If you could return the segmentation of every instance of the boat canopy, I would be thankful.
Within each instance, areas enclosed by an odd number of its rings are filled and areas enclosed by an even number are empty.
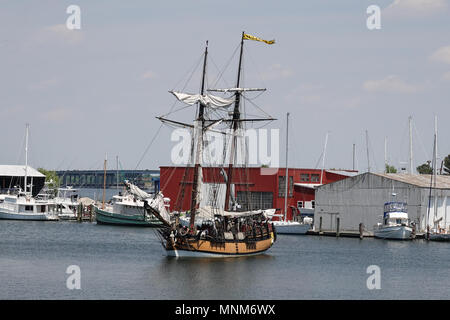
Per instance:
[[[384,213],[399,212],[407,212],[407,203],[403,202],[386,202],[384,206]]]

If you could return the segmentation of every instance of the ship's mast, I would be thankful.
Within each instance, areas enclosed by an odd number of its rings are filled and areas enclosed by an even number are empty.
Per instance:
[[[240,92],[238,89],[235,93],[235,104],[233,113],[232,130],[232,140],[230,158],[227,176],[226,186],[225,205],[225,210],[227,211],[229,210],[230,194],[231,183],[233,175],[233,164],[235,160],[236,147],[237,141],[236,133],[239,128],[240,111],[239,107],[240,103]],[[241,41],[240,55],[239,60],[237,80],[236,88],[240,88],[240,82],[242,61],[244,40],[244,32],[242,32]]]
[[[288,188],[289,179],[288,172],[288,139],[289,119],[289,111],[286,116],[286,157],[285,180],[285,190],[284,209],[284,221],[288,220],[287,219],[287,208]]]
[[[25,167],[24,184],[24,189],[25,195],[27,192],[27,180],[28,162],[28,143],[29,129],[29,125],[27,122],[26,127],[26,133],[25,150]]]
[[[194,134],[194,138],[197,133],[197,152],[195,160],[194,175],[192,193],[191,197],[190,218],[190,229],[191,233],[195,233],[195,217],[197,208],[199,204],[198,201],[198,195],[199,189],[201,182],[201,171],[202,169],[201,164],[203,140],[203,132],[205,120],[204,116],[204,112],[205,106],[199,101],[199,111],[197,120],[197,124],[201,124],[201,128],[198,128],[198,125],[193,128],[198,130]],[[201,87],[201,95],[204,95],[205,86],[206,66],[208,50],[208,42],[207,40],[204,56],[203,69]]]

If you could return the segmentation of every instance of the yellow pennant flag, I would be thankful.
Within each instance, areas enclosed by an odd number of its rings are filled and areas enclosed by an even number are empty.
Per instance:
[[[267,44],[274,44],[275,42],[275,40],[264,40],[248,34],[244,34],[243,37],[244,40],[252,40],[264,42]]]

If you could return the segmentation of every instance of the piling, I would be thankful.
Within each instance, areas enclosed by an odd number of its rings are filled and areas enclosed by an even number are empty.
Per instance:
[[[322,216],[320,217],[319,226],[319,234],[322,234]]]
[[[364,235],[363,233],[364,231],[364,227],[363,223],[360,223],[359,226],[359,238],[362,239],[363,239]]]
[[[340,233],[340,219],[338,216],[336,219],[336,237],[339,237]]]

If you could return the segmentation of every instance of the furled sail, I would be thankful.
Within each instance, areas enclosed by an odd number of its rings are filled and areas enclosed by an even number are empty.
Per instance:
[[[131,194],[135,195],[138,199],[143,200],[153,197],[151,195],[140,189],[140,188],[133,184],[127,181],[125,181],[127,188]]]
[[[260,91],[266,91],[266,89],[264,88],[226,88],[224,89],[208,89],[208,91],[222,92],[226,93],[231,92],[243,92]]]
[[[209,94],[204,95],[198,94],[192,94],[172,91],[168,91],[171,93],[180,101],[190,105],[192,105],[199,102],[208,107],[215,108],[224,108],[229,106],[235,102],[234,98],[229,99],[216,96]]]

